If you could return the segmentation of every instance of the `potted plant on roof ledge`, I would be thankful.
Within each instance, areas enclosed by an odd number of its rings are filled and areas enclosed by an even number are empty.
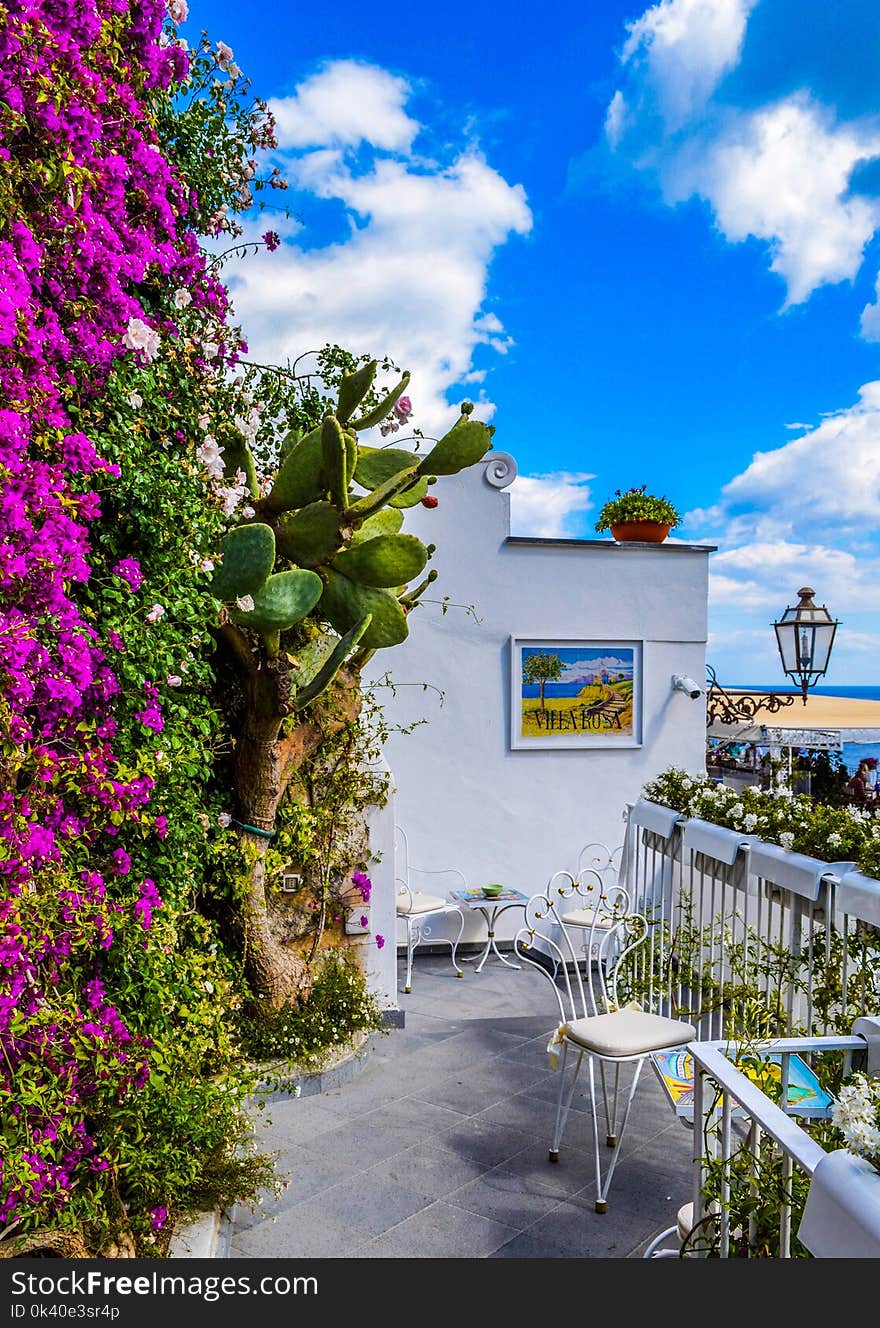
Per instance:
[[[679,512],[665,497],[657,497],[646,492],[646,485],[625,490],[617,490],[614,497],[606,502],[602,508],[595,526],[596,531],[601,533],[610,529],[613,538],[619,542],[637,542],[662,543],[681,519]]]

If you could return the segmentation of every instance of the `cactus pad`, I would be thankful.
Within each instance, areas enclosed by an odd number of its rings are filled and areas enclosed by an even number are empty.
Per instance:
[[[491,435],[483,423],[463,416],[421,461],[419,469],[421,475],[447,475],[456,473],[480,460],[491,447]]]
[[[347,423],[353,413],[361,403],[371,388],[377,371],[377,361],[372,360],[355,372],[342,378],[338,392],[337,418],[343,423]]]
[[[354,476],[356,483],[367,490],[374,490],[395,475],[418,464],[418,457],[406,451],[391,449],[372,448],[361,445],[358,449],[358,458]]]
[[[382,509],[366,520],[362,526],[352,535],[351,544],[355,545],[364,541],[373,539],[381,535],[397,534],[400,530],[403,522],[403,513],[395,508],[390,507]]]
[[[331,500],[341,510],[346,507],[348,490],[348,478],[346,472],[346,456],[347,442],[337,418],[329,414],[323,421],[321,437],[322,445],[322,461],[321,476],[323,485],[328,492]]]
[[[328,562],[340,547],[340,513],[332,503],[320,501],[281,516],[276,526],[276,541],[281,553],[295,563],[309,567]]]
[[[362,648],[371,650],[393,646],[404,640],[408,634],[406,615],[395,597],[385,590],[357,585],[344,575],[330,568],[326,572],[327,580],[318,610],[339,633],[346,633],[356,626],[367,614],[371,614],[371,621],[360,642]]]
[[[399,398],[403,395],[410,381],[410,372],[404,372],[400,381],[394,389],[390,392],[371,410],[357,419],[351,421],[351,427],[357,431],[365,430],[379,423],[388,415]]]
[[[414,536],[407,534],[389,534],[370,539],[338,554],[333,563],[335,569],[360,585],[385,588],[398,586],[407,583],[422,572],[428,560],[427,548]]]
[[[321,498],[321,486],[320,481],[323,462],[322,430],[319,426],[308,434],[290,450],[279,469],[270,494],[264,501],[264,505],[269,511],[278,512],[291,510],[311,503]]]
[[[211,593],[220,600],[231,601],[241,596],[256,594],[270,576],[274,565],[276,548],[274,532],[268,525],[256,523],[237,527],[228,532],[221,542],[222,561],[216,569],[211,582]]]
[[[237,608],[230,610],[230,616],[235,623],[266,635],[285,631],[308,614],[320,600],[323,588],[321,580],[313,571],[297,569],[271,575],[258,594],[254,595],[254,610],[244,611]]]

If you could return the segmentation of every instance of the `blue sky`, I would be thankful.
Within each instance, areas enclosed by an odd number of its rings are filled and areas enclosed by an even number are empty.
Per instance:
[[[710,658],[723,681],[781,681],[769,622],[808,583],[842,620],[829,682],[880,682],[873,663],[880,643],[880,312],[876,286],[880,261],[880,8],[869,0],[679,0],[554,4],[539,13],[516,3],[358,6],[262,8],[193,0],[181,34],[193,40],[201,27],[228,43],[258,94],[272,100],[281,131],[280,161],[293,187],[284,197],[299,220],[283,226],[283,247],[231,272],[239,314],[254,350],[276,359],[334,339],[358,351],[388,352],[413,370],[414,422],[435,431],[469,395],[497,425],[496,444],[518,459],[513,518],[520,533],[590,535],[600,505],[616,488],[645,483],[688,514],[676,536],[720,544],[712,562]]]

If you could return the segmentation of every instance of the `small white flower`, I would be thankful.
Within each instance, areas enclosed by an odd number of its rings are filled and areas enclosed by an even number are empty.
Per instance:
[[[207,340],[202,342],[202,352],[205,359],[212,359],[217,357],[219,346],[217,342]]]
[[[164,607],[158,603],[154,603],[149,611],[146,615],[146,621],[150,623],[155,624],[165,615],[166,611]]]
[[[751,832],[756,826],[758,822],[758,817],[753,813],[747,813],[743,819],[743,827],[746,832]]]
[[[840,834],[835,831],[828,836],[828,844],[832,847],[838,847],[842,842],[842,838]]]
[[[224,41],[218,41],[217,43],[215,59],[217,63],[224,67],[233,59],[234,52]]]
[[[242,508],[242,516],[248,519],[252,518],[255,514],[255,510],[252,506],[248,505]]]
[[[787,850],[791,850],[794,840],[794,836],[792,832],[788,831],[783,831],[779,837],[781,846]]]
[[[236,598],[236,606],[243,612],[252,612],[255,606],[253,597],[250,595],[245,595]]]
[[[220,813],[217,818],[217,824],[222,828],[228,828],[232,819],[230,814],[226,813]]]
[[[181,23],[186,21],[189,12],[188,7],[188,0],[172,0],[168,6],[169,16],[174,23]]]
[[[199,564],[200,570],[204,572],[210,572],[214,570],[215,564],[210,558],[203,558]]]
[[[205,990],[211,995],[214,991],[214,986],[210,980],[206,980],[203,985]]]
[[[210,423],[210,416],[207,414],[200,414],[197,421],[199,428],[206,432],[209,427]]]
[[[182,682],[181,676],[174,674],[169,674],[166,679],[166,682],[168,686],[176,688],[181,686]]]
[[[238,65],[232,62],[231,62],[226,65],[226,71],[230,78],[234,80],[239,78],[242,72]]]
[[[123,339],[123,345],[130,350],[142,352],[147,362],[152,362],[158,354],[159,348],[159,338],[158,333],[139,318],[133,317],[129,319]]]
[[[182,287],[175,290],[173,298],[174,307],[178,310],[182,310],[188,307],[192,302],[192,297],[190,291]]]
[[[143,406],[143,398],[137,392],[133,391],[128,395],[128,402],[133,409],[138,410]]]
[[[212,479],[220,479],[223,475],[223,451],[211,435],[207,435],[197,449],[196,455]]]

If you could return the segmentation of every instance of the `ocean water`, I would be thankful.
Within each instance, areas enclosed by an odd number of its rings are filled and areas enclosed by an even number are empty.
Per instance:
[[[880,700],[880,686],[819,685],[810,689],[811,694],[857,698],[864,700]],[[874,757],[880,760],[880,743],[844,743],[842,753],[843,759],[849,771],[853,774],[861,761],[868,757]],[[776,684],[736,684],[736,688],[785,692],[798,691],[793,687]]]

